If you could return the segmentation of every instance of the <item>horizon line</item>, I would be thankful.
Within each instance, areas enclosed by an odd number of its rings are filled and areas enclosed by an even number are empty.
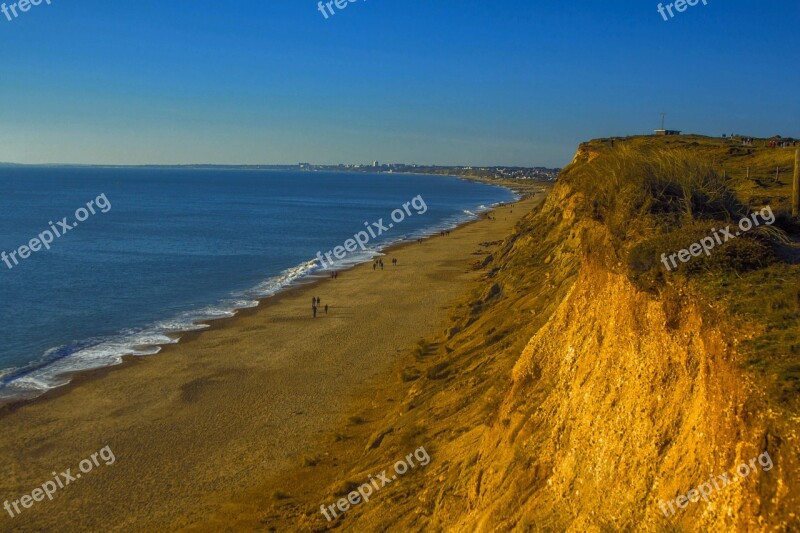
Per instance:
[[[433,164],[407,163],[391,163],[374,166],[369,163],[343,163],[329,164],[307,163],[280,164],[264,163],[253,164],[245,163],[241,164],[231,163],[144,163],[140,164],[94,163],[24,163],[4,162],[0,161],[0,166],[45,167],[100,167],[123,168],[149,168],[160,167],[165,168],[188,167],[227,167],[232,168],[255,167],[288,167],[300,169],[304,166],[315,167],[347,167],[378,168],[398,165],[403,166],[429,168],[497,168],[501,167],[510,168],[541,169],[558,170],[563,167],[551,167],[543,165],[529,166],[502,164],[485,165]]]

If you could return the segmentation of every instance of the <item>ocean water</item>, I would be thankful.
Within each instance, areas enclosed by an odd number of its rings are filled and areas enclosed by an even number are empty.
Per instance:
[[[443,176],[208,169],[41,167],[0,167],[0,248],[12,268],[0,260],[0,400],[32,396],[68,382],[63,373],[120,363],[122,355],[154,355],[161,345],[177,342],[181,332],[204,328],[212,319],[229,316],[291,285],[325,274],[315,258],[318,251],[325,253],[381,218],[387,228],[393,211],[420,195],[427,209],[422,215],[411,205],[401,221],[335,267],[369,260],[388,244],[434,233],[470,219],[494,204],[514,200],[514,195],[506,189]],[[48,230],[54,241],[25,259],[7,256]],[[67,225],[79,224],[66,232],[59,222],[67,216]],[[77,211],[93,200],[91,210]]]

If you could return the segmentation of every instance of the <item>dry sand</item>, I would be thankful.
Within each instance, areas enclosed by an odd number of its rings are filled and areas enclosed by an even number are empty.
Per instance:
[[[539,202],[541,196],[495,210],[496,221],[482,219],[453,231],[449,236],[398,246],[384,257],[385,271],[374,271],[369,263],[341,273],[337,281],[323,280],[287,291],[204,331],[185,336],[181,344],[169,346],[156,356],[133,359],[118,367],[79,375],[72,384],[37,400],[0,412],[0,501],[16,500],[52,478],[51,472],[78,471],[78,463],[108,444],[117,458],[112,466],[102,464],[56,493],[53,501],[37,502],[14,518],[0,508],[0,530],[163,530],[192,523],[202,524],[204,518],[224,512],[227,503],[276,477],[317,445],[322,436],[349,414],[372,401],[365,393],[378,381],[389,378],[393,363],[420,339],[441,329],[450,306],[467,291],[479,274],[471,266],[492,248],[481,245],[510,235],[515,222]],[[311,299],[315,295],[331,308],[311,318]],[[391,257],[398,257],[399,267],[391,266]]]

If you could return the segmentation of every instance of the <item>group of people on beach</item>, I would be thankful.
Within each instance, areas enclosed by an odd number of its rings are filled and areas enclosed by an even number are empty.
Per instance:
[[[314,296],[312,299],[312,315],[315,319],[319,310],[322,309],[327,316],[329,308],[327,304],[323,307],[321,304],[321,298]],[[376,270],[379,266],[382,271],[384,268],[384,264],[381,257],[373,262],[373,270]],[[331,274],[331,279],[334,280],[338,279],[339,271],[332,271]],[[398,264],[398,258],[392,258],[392,264],[396,267]]]
[[[381,257],[379,259],[374,261],[373,264],[373,271],[377,270],[379,266],[382,271],[384,268],[384,264]],[[398,265],[398,261],[396,258],[392,258],[392,262],[393,266],[397,266]]]
[[[321,306],[321,299],[318,297],[312,297],[312,310],[313,318],[316,318],[318,310]],[[328,310],[329,306],[326,304],[324,307],[324,311],[326,315],[328,314]]]

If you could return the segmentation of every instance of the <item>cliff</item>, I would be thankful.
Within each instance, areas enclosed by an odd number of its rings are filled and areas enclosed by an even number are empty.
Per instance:
[[[642,289],[641,248],[649,240],[683,248],[681,238],[687,227],[721,224],[764,205],[741,205],[741,194],[749,184],[729,180],[725,167],[733,163],[723,156],[713,161],[706,152],[715,148],[714,142],[700,139],[687,146],[671,146],[646,139],[588,143],[583,146],[550,195],[541,212],[531,215],[497,260],[492,275],[503,294],[520,294],[520,279],[536,269],[520,267],[519,255],[536,264],[535,247],[547,249],[546,271],[535,276],[541,289],[566,293],[519,354],[501,400],[476,450],[461,456],[469,473],[469,511],[455,520],[454,530],[742,530],[783,530],[800,526],[798,487],[797,393],[798,313],[797,263],[779,258],[792,255],[795,227],[783,217],[783,231],[773,224],[772,230],[721,254],[763,253],[756,265],[719,260],[697,272],[658,274]],[[776,328],[768,317],[738,313],[736,297],[728,302],[720,284],[739,293],[771,276],[787,277],[786,283],[760,282],[758,304],[765,309],[782,311]],[[671,180],[684,198],[676,214],[665,207]],[[785,334],[773,351],[754,348],[776,329]],[[721,197],[730,202],[730,213],[699,214]],[[527,311],[525,301],[543,303],[535,290],[519,296],[512,307]],[[786,191],[776,185],[770,199],[775,210],[785,209]],[[715,183],[683,178],[695,172],[716,173]],[[675,499],[702,486],[707,495],[693,494],[696,503]],[[671,168],[664,158],[678,150],[678,167]],[[765,360],[773,358],[755,370],[752,359]],[[485,313],[510,312],[497,305]],[[658,253],[649,258],[649,268],[658,263]],[[686,203],[699,204],[687,215]],[[727,472],[730,484],[719,478]]]

